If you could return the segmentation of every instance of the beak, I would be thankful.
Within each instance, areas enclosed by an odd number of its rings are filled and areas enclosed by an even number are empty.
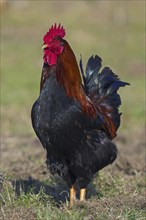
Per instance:
[[[44,49],[48,47],[47,43],[46,45],[45,43],[42,47],[42,49]]]

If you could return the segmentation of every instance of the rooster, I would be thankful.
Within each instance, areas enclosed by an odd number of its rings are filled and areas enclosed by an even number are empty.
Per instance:
[[[80,58],[80,71],[77,63],[75,55],[67,41],[64,39],[65,33],[63,26],[54,24],[44,36],[43,40],[44,58],[43,56],[44,63],[42,71],[40,86],[40,95],[33,105],[31,115],[33,128],[37,136],[45,149],[47,153],[47,158],[46,163],[52,174],[57,174],[63,178],[67,183],[70,189],[70,205],[72,206],[76,199],[76,182],[80,187],[80,201],[84,201],[86,194],[86,187],[91,180],[95,173],[113,162],[117,156],[117,150],[116,146],[111,140],[116,136],[116,132],[120,125],[120,118],[121,114],[118,109],[121,103],[120,97],[117,93],[118,88],[130,84],[122,81],[112,71],[109,67],[106,67],[99,73],[102,61],[100,57],[96,55],[90,57],[87,63],[85,73],[83,69],[82,60]]]

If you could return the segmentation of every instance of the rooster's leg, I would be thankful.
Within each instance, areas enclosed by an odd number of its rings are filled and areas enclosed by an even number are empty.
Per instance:
[[[86,192],[86,188],[82,188],[81,190],[80,188],[80,201],[84,201],[85,200]]]
[[[72,185],[71,189],[70,187],[70,207],[72,207],[73,206],[76,199],[76,189],[75,185]]]

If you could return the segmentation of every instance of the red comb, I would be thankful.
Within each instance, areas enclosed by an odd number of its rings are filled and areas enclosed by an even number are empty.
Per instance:
[[[43,39],[44,43],[50,43],[53,39],[54,37],[58,36],[62,38],[65,36],[65,29],[59,24],[57,28],[56,22],[54,26],[52,25],[48,32],[46,33]]]

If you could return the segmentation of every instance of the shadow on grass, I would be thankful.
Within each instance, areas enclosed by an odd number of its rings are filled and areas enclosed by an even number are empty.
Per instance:
[[[14,180],[12,182],[13,188],[14,186],[16,196],[21,196],[21,193],[27,194],[30,193],[34,194],[38,194],[43,191],[43,193],[44,193],[53,199],[54,201],[55,202],[59,204],[59,203],[63,203],[69,200],[69,189],[65,182],[60,178],[59,177],[55,177],[51,178],[51,183],[42,182],[29,176],[28,179],[24,179]],[[92,182],[88,185],[87,190],[87,199],[93,196],[96,196],[101,197],[101,196],[96,190],[93,183]],[[79,187],[77,183],[77,198],[79,198]]]

